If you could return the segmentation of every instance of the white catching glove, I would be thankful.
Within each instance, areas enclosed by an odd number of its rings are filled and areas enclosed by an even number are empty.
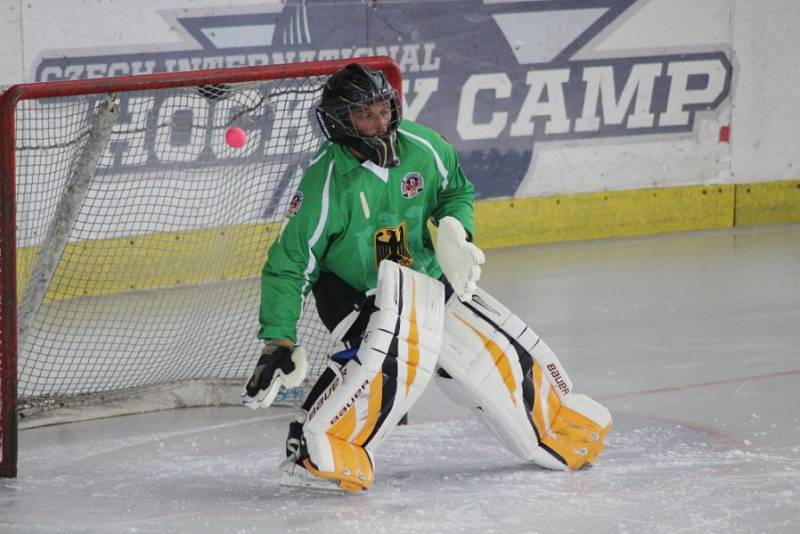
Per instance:
[[[306,377],[308,366],[306,351],[301,347],[296,345],[294,349],[278,345],[271,341],[267,341],[254,370],[241,395],[241,404],[253,409],[270,406],[276,397],[281,387],[298,387]]]
[[[436,245],[436,256],[444,274],[459,299],[463,301],[470,300],[477,287],[476,285],[481,275],[480,265],[485,262],[484,253],[475,245],[467,241],[467,234],[461,223],[453,217],[448,216],[441,219],[439,223]]]

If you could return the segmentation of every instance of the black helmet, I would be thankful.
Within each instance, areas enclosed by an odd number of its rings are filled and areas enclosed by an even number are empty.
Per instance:
[[[322,130],[326,137],[335,143],[353,148],[372,162],[382,167],[393,167],[399,164],[396,145],[397,131],[402,112],[397,93],[381,72],[352,63],[330,77],[323,90],[321,101],[316,110],[316,114]],[[387,102],[392,110],[388,133],[374,137],[363,136],[355,127],[351,113],[381,102]]]

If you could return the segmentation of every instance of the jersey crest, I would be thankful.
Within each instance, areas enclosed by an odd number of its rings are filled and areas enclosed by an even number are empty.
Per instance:
[[[424,189],[424,181],[422,175],[416,172],[411,172],[404,176],[401,181],[401,192],[403,197],[407,199],[413,198]]]
[[[379,265],[381,261],[385,259],[406,267],[412,265],[413,261],[408,249],[407,240],[407,232],[406,223],[400,225],[392,228],[381,228],[375,232],[375,245],[376,265]]]
[[[292,217],[297,214],[302,204],[303,200],[303,195],[301,191],[295,192],[290,201],[286,213],[287,217]]]

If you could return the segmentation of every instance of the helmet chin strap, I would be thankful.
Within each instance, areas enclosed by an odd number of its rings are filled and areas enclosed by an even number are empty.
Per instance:
[[[391,134],[381,137],[361,138],[354,142],[347,143],[349,148],[358,159],[362,161],[369,160],[380,167],[389,168],[396,167],[400,162],[396,150],[395,137]]]

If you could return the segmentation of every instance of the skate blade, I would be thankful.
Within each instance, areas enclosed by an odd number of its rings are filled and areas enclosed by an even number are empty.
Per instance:
[[[290,487],[303,488],[333,493],[346,493],[339,485],[337,481],[318,477],[310,474],[304,469],[297,467],[292,474],[282,471],[281,476],[279,482],[279,486]]]

